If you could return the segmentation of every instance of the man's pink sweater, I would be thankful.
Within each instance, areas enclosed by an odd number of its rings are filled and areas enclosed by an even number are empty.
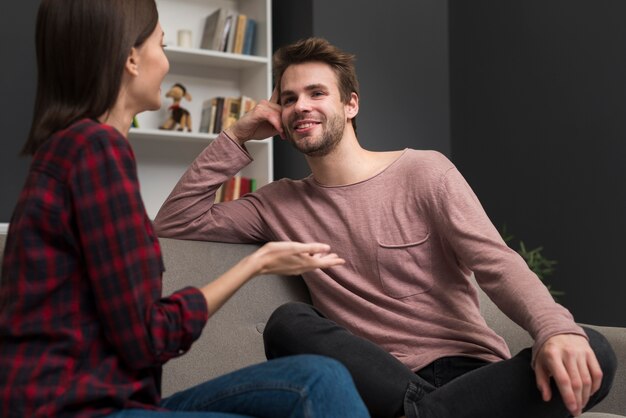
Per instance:
[[[555,303],[544,285],[528,268],[522,258],[505,244],[485,213],[472,190],[451,162],[438,152],[408,149],[382,172],[364,181],[346,186],[326,187],[316,183],[312,176],[296,181],[284,179],[272,183],[236,201],[212,204],[218,187],[252,161],[249,153],[222,133],[198,157],[183,176],[156,217],[155,223],[159,236],[215,241],[246,243],[280,240],[327,243],[346,261],[345,265],[303,274],[315,305],[328,317],[353,332],[381,346],[414,371],[441,357],[462,355],[496,361],[510,356],[507,346],[486,324],[479,311],[477,291],[470,280],[472,272],[481,287],[504,313],[529,332],[535,341],[533,353],[551,336],[564,333],[585,334],[565,308]]]

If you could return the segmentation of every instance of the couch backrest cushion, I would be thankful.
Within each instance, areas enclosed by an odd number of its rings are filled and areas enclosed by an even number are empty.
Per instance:
[[[267,320],[275,308],[290,300],[311,302],[303,281],[297,277],[259,276],[247,284],[209,321],[201,337],[187,354],[166,364],[163,381],[164,395],[247,365],[265,361],[261,333]],[[218,276],[259,247],[254,245],[229,244],[209,242],[187,241],[161,238],[165,267],[163,295],[167,295],[185,286],[202,286]],[[507,341],[513,354],[533,343],[527,333],[515,324],[496,307],[483,292],[479,291],[482,312],[490,326]],[[4,250],[6,235],[0,233],[0,261]]]
[[[288,301],[294,300],[310,302],[310,298],[302,280],[295,277],[263,276],[253,280],[241,289],[208,323],[202,335],[187,355],[171,361],[165,366],[163,388],[165,395],[176,389],[188,386],[239,368],[265,360],[261,333],[265,323],[275,308]],[[175,290],[188,285],[199,287],[221,274],[259,247],[254,245],[247,245],[161,239],[166,270],[164,277],[164,294],[168,294]],[[483,292],[479,290],[481,310],[487,322],[497,333],[505,338],[513,354],[533,343],[529,335],[501,312]]]
[[[512,354],[514,355],[524,348],[531,346],[533,341],[528,333],[505,315],[489,298],[479,287],[478,287],[480,307],[481,312],[487,323],[496,333],[504,338]]]
[[[179,390],[242,367],[264,361],[265,357],[263,349],[262,332],[268,318],[277,307],[288,301],[296,300],[310,302],[307,290],[302,280],[296,277],[284,277],[272,275],[255,277],[241,289],[210,319],[202,335],[187,354],[179,358],[172,360],[165,365],[163,380],[163,396]],[[166,271],[164,277],[164,295],[188,285],[200,287],[211,281],[258,248],[258,246],[160,239],[163,250]]]
[[[201,337],[187,354],[166,364],[163,377],[163,392],[165,396],[239,368],[265,360],[261,333],[267,320],[275,308],[288,301],[302,301],[310,303],[310,298],[302,280],[296,277],[285,277],[269,275],[259,277],[246,284],[208,323]],[[185,286],[202,286],[215,278],[259,247],[252,245],[243,245],[161,239],[166,270],[164,277],[164,296]],[[533,343],[527,333],[509,319],[479,290],[481,310],[487,322],[497,333],[505,338],[513,354]],[[621,366],[612,392],[607,399],[593,410],[619,412],[626,411],[626,402],[624,396],[626,370]],[[613,343],[622,362],[626,345],[626,334],[622,328],[594,327],[607,335]],[[6,235],[0,233],[0,264],[4,250]]]

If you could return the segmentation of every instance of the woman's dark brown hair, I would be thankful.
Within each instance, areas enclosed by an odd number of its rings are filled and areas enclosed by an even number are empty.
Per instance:
[[[158,22],[158,14],[154,0],[43,0],[39,7],[35,37],[38,75],[36,99],[30,133],[21,153],[25,155],[31,155],[55,132],[82,118],[96,118],[104,114],[112,108],[119,94],[125,63],[133,47],[140,46],[154,30]]]
[[[321,62],[329,65],[333,70],[337,77],[337,82],[341,98],[344,103],[348,103],[353,92],[359,95],[359,86],[354,65],[354,55],[345,52],[336,47],[323,38],[311,37],[280,48],[274,53],[273,62],[274,82],[280,96],[280,84],[283,74],[288,67],[292,65],[310,62]],[[356,133],[356,117],[353,117],[351,123]]]

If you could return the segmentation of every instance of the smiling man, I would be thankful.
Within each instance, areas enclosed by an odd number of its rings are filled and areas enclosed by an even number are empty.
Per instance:
[[[270,101],[263,101],[209,145],[186,171],[155,219],[158,234],[166,237],[245,243],[281,240],[329,242],[345,261],[344,265],[303,274],[314,304],[291,303],[278,308],[268,322],[264,335],[267,358],[307,353],[321,354],[340,360],[349,369],[357,387],[371,414],[376,417],[462,418],[467,417],[575,417],[607,395],[615,370],[615,356],[605,339],[595,331],[579,327],[566,309],[555,303],[545,287],[515,252],[505,245],[462,175],[446,157],[434,151],[411,150],[372,152],[361,147],[356,136],[356,119],[359,109],[359,90],[352,57],[322,39],[312,38],[279,49],[274,56],[275,90]],[[252,161],[243,144],[278,134],[304,154],[313,174],[301,180],[281,179],[235,201],[213,204],[216,189]],[[536,343],[512,357],[503,339],[488,328],[479,311],[477,292],[470,280],[472,272],[481,287],[507,315],[527,330]]]

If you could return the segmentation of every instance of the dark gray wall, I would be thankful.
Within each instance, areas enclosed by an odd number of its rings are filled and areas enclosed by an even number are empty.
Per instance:
[[[450,0],[450,26],[452,157],[471,184],[496,226],[507,224],[510,231],[529,246],[543,246],[545,255],[558,261],[557,270],[551,280],[553,287],[566,292],[559,300],[573,312],[578,321],[626,326],[626,309],[623,300],[626,289],[626,276],[622,262],[626,248],[626,102],[626,3],[622,0],[526,0],[522,1]]]
[[[30,127],[36,86],[36,75],[34,45],[34,32],[38,2],[29,0],[17,1],[4,6],[0,18],[0,50],[2,54],[2,62],[0,66],[0,89],[2,96],[0,103],[0,125],[2,129],[2,138],[0,156],[0,223],[5,223],[9,221],[27,172],[29,159],[17,157],[25,141]]]
[[[406,148],[435,149],[449,155],[450,151],[449,115],[447,2],[440,0],[405,1],[401,0],[386,1],[384,8],[377,2],[365,2],[357,0],[309,0],[305,1],[273,0],[274,12],[273,20],[275,48],[307,36],[323,37],[339,47],[356,55],[356,65],[360,86],[360,110],[357,120],[357,134],[362,145],[370,150],[392,150]],[[275,140],[275,177],[301,178],[310,172],[303,157],[286,143]]]

